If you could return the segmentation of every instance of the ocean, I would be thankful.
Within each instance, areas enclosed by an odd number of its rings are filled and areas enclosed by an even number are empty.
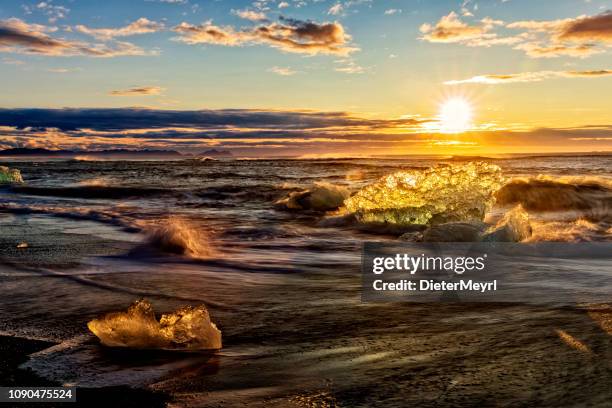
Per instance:
[[[42,377],[68,384],[95,387],[122,385],[145,387],[169,393],[178,406],[406,406],[457,406],[468,402],[486,405],[501,401],[557,407],[560,401],[603,407],[612,397],[610,355],[610,308],[560,308],[513,304],[446,304],[362,303],[360,295],[360,264],[363,241],[397,242],[402,232],[383,225],[369,229],[332,210],[339,194],[351,194],[396,171],[422,172],[437,165],[462,165],[476,160],[500,167],[505,185],[484,219],[492,224],[520,202],[528,214],[533,232],[525,241],[612,242],[612,155],[559,155],[464,158],[433,156],[326,159],[238,159],[159,161],[17,160],[0,164],[20,170],[24,183],[0,188],[0,334],[50,341],[58,345],[33,355],[25,365]],[[217,353],[168,352],[144,356],[137,351],[116,354],[104,348],[87,329],[87,322],[108,312],[123,310],[139,298],[146,298],[159,315],[187,305],[205,304],[223,336],[223,348]],[[306,208],[302,201],[315,191],[321,198],[320,208]]]

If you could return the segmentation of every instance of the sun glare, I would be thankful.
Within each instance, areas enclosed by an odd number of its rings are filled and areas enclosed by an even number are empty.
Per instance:
[[[459,98],[454,98],[446,100],[441,106],[439,114],[440,130],[445,133],[459,133],[468,130],[472,127],[472,109],[469,103],[465,99]]]

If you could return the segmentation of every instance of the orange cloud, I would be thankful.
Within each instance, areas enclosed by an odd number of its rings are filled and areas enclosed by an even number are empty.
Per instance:
[[[461,21],[455,12],[450,12],[448,15],[444,16],[433,26],[428,23],[421,25],[420,30],[423,35],[422,39],[432,42],[453,43],[463,42],[480,38],[489,30],[488,26],[483,25],[471,26]]]
[[[310,54],[326,54],[347,55],[358,49],[349,45],[350,38],[340,23],[320,23],[281,18],[281,22],[260,25],[255,27],[237,30],[230,26],[219,27],[209,22],[199,25],[192,25],[184,22],[175,27],[174,31],[179,34],[178,41],[190,44],[199,44],[204,43],[229,46],[236,46],[254,44],[266,44],[286,52]]]
[[[284,154],[291,151],[311,152],[332,151],[381,153],[428,152],[454,151],[458,148],[472,151],[523,152],[612,150],[612,126],[606,125],[577,127],[561,129],[483,130],[473,131],[460,135],[441,134],[423,127],[427,120],[410,118],[388,119],[367,119],[344,112],[237,110],[172,111],[129,108],[113,109],[73,109],[0,109],[0,148],[35,146],[60,149],[92,150],[125,148],[152,149],[175,149],[188,151],[205,146],[216,146],[249,152],[253,149],[282,149]]]
[[[149,20],[143,17],[123,27],[115,28],[92,28],[82,25],[78,25],[74,28],[80,32],[101,39],[111,39],[117,37],[122,37],[143,34],[156,32],[163,29],[164,25],[161,23]]]
[[[250,10],[232,10],[232,13],[237,16],[243,19],[245,19],[251,21],[262,21],[267,19],[266,13]]]
[[[514,49],[523,51],[532,58],[552,58],[564,56],[583,58],[596,54],[605,52],[605,48],[600,47],[601,43],[607,43],[612,42],[612,11],[607,11],[598,15],[543,21],[527,20],[508,23],[487,17],[472,25],[461,21],[458,15],[452,12],[442,18],[434,25],[426,23],[421,26],[420,30],[423,34],[422,39],[432,42],[445,43],[458,43],[470,46],[514,45]],[[525,31],[517,35],[501,37],[493,31],[502,28]]]
[[[562,32],[559,34],[558,38],[562,40],[579,41],[598,41],[612,43],[612,11],[606,11],[606,12],[593,16],[578,18],[570,22],[564,26]]]
[[[612,76],[612,70],[592,70],[588,71],[546,71],[526,72],[510,74],[492,74],[480,75],[461,80],[450,80],[443,83],[446,85],[475,84],[485,84],[489,85],[513,83],[533,82],[537,82],[548,79],[557,78],[594,78],[608,76]]]
[[[29,24],[17,18],[12,18],[7,20],[0,20],[0,52],[5,52],[25,54],[34,54],[50,56],[76,56],[81,55],[95,57],[106,57],[144,55],[151,55],[156,53],[146,51],[135,45],[127,42],[115,42],[107,44],[93,44],[52,37],[48,33],[56,32],[57,28],[34,24]]]
[[[113,90],[109,92],[109,95],[116,96],[140,96],[144,95],[147,96],[154,95],[158,95],[165,89],[158,86],[146,86],[144,87],[135,87],[127,89],[121,90]]]
[[[281,67],[275,66],[271,68],[267,71],[283,76],[290,76],[294,75],[298,72],[288,67]]]
[[[529,42],[525,43],[519,44],[514,49],[525,51],[528,56],[535,58],[553,58],[561,56],[567,56],[581,58],[585,58],[595,54],[601,53],[604,51],[598,48],[597,48],[595,44],[589,44],[569,45],[556,43],[545,45],[535,42]]]

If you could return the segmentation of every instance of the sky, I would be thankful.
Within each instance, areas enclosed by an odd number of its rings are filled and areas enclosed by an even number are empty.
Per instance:
[[[342,0],[130,0],[79,0],[17,1],[0,1],[0,148],[29,147],[87,150],[126,148],[173,149],[189,153],[213,148],[230,150],[240,155],[455,154],[612,151],[612,0]]]

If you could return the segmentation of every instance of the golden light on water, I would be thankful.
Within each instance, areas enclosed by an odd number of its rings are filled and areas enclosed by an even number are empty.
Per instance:
[[[445,100],[440,107],[439,118],[440,131],[447,133],[460,133],[469,130],[472,126],[472,108],[469,102],[462,98],[456,97]]]

